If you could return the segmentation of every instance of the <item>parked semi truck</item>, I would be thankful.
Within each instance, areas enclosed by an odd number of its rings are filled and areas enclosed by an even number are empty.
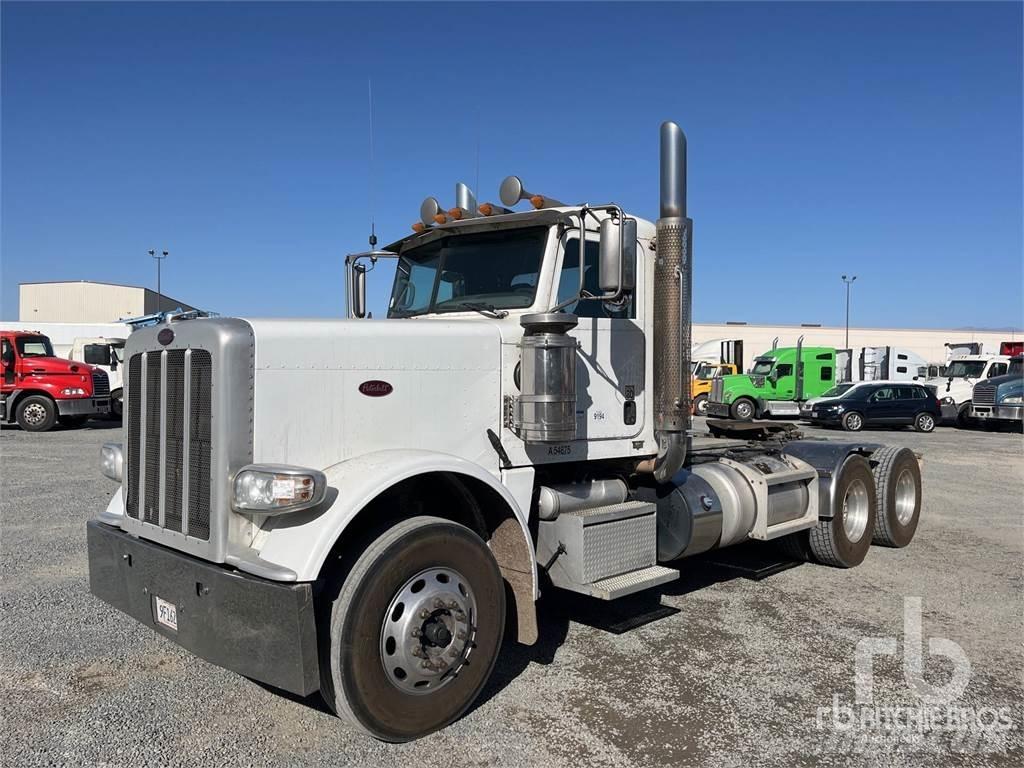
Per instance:
[[[346,257],[347,320],[183,319],[136,331],[127,341],[123,443],[103,446],[102,471],[122,486],[87,529],[92,593],[205,659],[296,695],[319,692],[334,711],[380,740],[409,741],[451,723],[469,707],[489,679],[506,630],[520,643],[533,644],[539,636],[535,600],[553,590],[609,601],[677,579],[684,557],[745,541],[775,541],[829,566],[852,567],[863,561],[871,543],[905,546],[914,535],[921,509],[921,470],[912,451],[865,442],[755,441],[692,436],[689,398],[693,226],[686,207],[686,143],[679,126],[661,126],[661,214],[656,223],[628,215],[617,204],[567,205],[525,190],[516,176],[502,183],[502,206],[475,203],[461,192],[448,212],[429,198],[415,231],[385,248]],[[366,280],[373,262],[398,259],[387,319],[366,320]],[[535,210],[513,211],[519,199],[529,199]]]
[[[693,414],[699,416],[706,416],[708,400],[714,380],[725,376],[739,373],[743,367],[743,341],[738,339],[720,339],[693,346],[691,365],[693,372],[690,385],[690,395]]]
[[[1024,356],[1018,354],[1010,359],[1006,374],[986,379],[976,384],[973,389],[971,408],[972,417],[982,423],[1024,423]]]
[[[828,347],[804,347],[802,335],[794,347],[777,347],[755,358],[749,373],[722,377],[713,381],[707,409],[710,416],[745,420],[767,416],[800,416],[800,403],[823,394],[834,386],[836,381],[836,350]]]
[[[89,365],[56,356],[48,336],[32,331],[2,330],[0,336],[3,379],[0,391],[0,423],[17,423],[23,430],[36,432],[47,431],[59,423],[68,426],[80,425],[90,418],[106,415],[110,409],[109,383],[104,372]]]
[[[1011,358],[1005,355],[971,354],[953,358],[946,367],[945,373],[941,377],[929,378],[921,383],[933,389],[942,407],[942,417],[944,421],[954,422],[961,427],[972,426],[972,399],[974,388],[979,382],[1005,375],[1008,371]]]

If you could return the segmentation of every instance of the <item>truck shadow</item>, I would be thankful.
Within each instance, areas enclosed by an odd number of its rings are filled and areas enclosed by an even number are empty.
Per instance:
[[[680,578],[668,584],[610,602],[565,592],[542,585],[544,596],[537,604],[539,639],[533,646],[522,645],[507,637],[487,686],[467,712],[471,713],[497,695],[523,672],[532,663],[547,665],[553,662],[558,650],[567,638],[571,624],[576,623],[614,634],[622,634],[657,621],[666,620],[679,613],[681,609],[661,603],[663,597],[682,597],[717,584],[741,578],[758,580],[803,564],[790,559],[771,544],[751,542],[722,550],[718,550],[695,556],[670,565],[680,570]]]

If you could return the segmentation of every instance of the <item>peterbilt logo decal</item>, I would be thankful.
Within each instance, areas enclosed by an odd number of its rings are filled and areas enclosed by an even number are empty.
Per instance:
[[[371,397],[381,397],[389,395],[393,392],[393,387],[389,382],[378,380],[370,380],[359,385],[359,391],[364,395]]]

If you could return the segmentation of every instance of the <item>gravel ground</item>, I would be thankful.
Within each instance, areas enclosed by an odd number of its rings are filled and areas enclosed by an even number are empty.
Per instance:
[[[1022,598],[1024,466],[1021,435],[940,429],[928,436],[902,431],[863,434],[924,453],[925,506],[917,538],[906,550],[873,548],[864,565],[849,572],[805,564],[753,582],[741,570],[769,554],[766,547],[749,547],[684,562],[682,578],[659,596],[672,614],[618,635],[607,630],[618,617],[646,611],[659,595],[622,606],[547,598],[540,603],[541,641],[531,649],[507,644],[489,687],[471,712],[448,729],[409,745],[387,745],[361,736],[324,711],[317,698],[292,700],[194,657],[88,594],[84,522],[104,506],[116,487],[97,473],[98,445],[120,433],[98,425],[79,430],[30,435],[10,427],[2,431],[2,655],[3,763],[25,765],[430,765],[615,765],[888,764],[1020,765],[1023,761]],[[992,722],[1003,706],[1013,730],[929,731],[843,728],[854,704],[854,657],[857,640],[869,637],[903,638],[905,597],[921,597],[925,677],[938,686],[950,679],[954,667],[943,657],[928,654],[928,638],[947,638],[960,646],[971,664],[969,682],[955,705]],[[875,657],[874,704],[919,708],[920,702],[907,686],[901,654]]]

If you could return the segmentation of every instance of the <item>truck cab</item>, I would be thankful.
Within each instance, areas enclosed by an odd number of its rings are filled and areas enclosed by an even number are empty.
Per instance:
[[[834,386],[836,381],[836,349],[827,347],[803,347],[802,336],[796,347],[775,348],[755,358],[748,374],[726,376],[713,382],[708,408],[709,415],[743,420],[771,416],[800,416],[800,402],[823,394]]]
[[[103,446],[100,469],[121,487],[87,527],[91,592],[201,658],[302,697],[320,691],[329,708],[361,730],[387,742],[416,739],[458,719],[485,687],[507,632],[524,645],[539,639],[535,603],[543,590],[609,601],[676,580],[684,558],[746,541],[783,541],[796,556],[843,569],[861,564],[872,543],[905,547],[913,538],[921,508],[920,469],[913,452],[866,442],[754,441],[692,434],[690,400],[692,221],[686,214],[686,141],[677,124],[661,127],[661,205],[657,222],[629,215],[614,203],[568,205],[526,189],[514,175],[500,184],[502,206],[476,203],[464,185],[456,185],[456,207],[445,211],[434,197],[425,200],[413,231],[384,248],[346,257],[347,319],[174,318],[133,332],[126,343],[123,441]],[[385,318],[370,319],[366,304],[366,278],[383,258],[398,262]],[[875,490],[897,486],[906,487],[898,508]],[[825,375],[822,361],[803,366],[816,377]],[[512,210],[526,199],[533,210]]]
[[[974,386],[971,405],[971,416],[982,423],[988,424],[1001,422],[1008,423],[1024,423],[1024,356],[1018,354],[1011,358],[1006,374],[985,379]]]
[[[111,414],[120,419],[123,409],[123,385],[122,376],[124,360],[125,338],[95,337],[83,338],[79,337],[74,339],[67,357],[74,360],[81,360],[107,374],[110,388]]]
[[[921,383],[934,390],[942,408],[942,417],[944,421],[955,422],[958,426],[965,427],[972,425],[972,399],[975,386],[980,382],[1007,374],[1011,358],[1005,355],[973,354],[955,357],[948,364],[942,376],[928,379]]]
[[[30,331],[5,331],[0,332],[3,379],[0,394],[0,420],[4,423],[17,423],[24,431],[47,431],[59,422],[67,426],[79,425],[88,419],[108,413],[110,409],[109,384],[105,373],[87,364],[56,357],[48,336]]]

